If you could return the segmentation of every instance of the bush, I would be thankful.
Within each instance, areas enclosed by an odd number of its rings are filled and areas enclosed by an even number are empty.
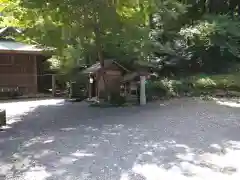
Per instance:
[[[176,96],[183,95],[190,92],[192,88],[192,86],[190,82],[189,83],[188,79],[182,79],[178,80],[170,80],[168,83],[168,93],[170,93],[170,95]]]
[[[71,98],[75,98],[81,100],[85,100],[83,99],[87,98],[87,92],[84,85],[77,83],[71,83],[70,87],[69,88],[69,97]]]
[[[217,84],[216,85],[215,81],[208,77],[204,77],[206,78],[202,78],[196,79],[197,80],[193,81],[193,85],[195,89],[211,89],[215,88]]]
[[[119,95],[121,94],[118,93],[111,93],[110,96],[110,104],[115,105],[121,106],[122,105],[126,102],[125,97]]]
[[[235,73],[231,74],[208,75],[202,74],[180,79],[168,79],[166,78],[158,81],[150,82],[148,83],[147,90],[147,98],[151,100],[153,96],[161,97],[165,96],[170,97],[185,95],[187,94],[192,95],[210,94],[214,92],[215,90],[234,91],[240,91],[240,73]]]
[[[166,96],[168,90],[166,86],[164,86],[164,84],[160,81],[149,81],[146,86],[146,95],[148,100],[151,100],[154,96],[163,97],[161,96]]]
[[[240,78],[239,80],[240,75],[239,73],[235,73],[233,74],[217,75],[210,77],[216,82],[217,86],[218,89],[233,90],[240,91]]]
[[[154,96],[163,97],[163,96],[172,97],[186,94],[187,93],[191,92],[192,88],[191,82],[190,84],[188,80],[189,79],[174,80],[168,79],[166,78],[161,80],[153,82],[149,82],[147,88],[147,98],[150,99]]]
[[[212,75],[203,77],[203,75],[196,76],[191,78],[192,79],[192,83],[195,89],[206,90],[220,89],[225,90],[234,90],[239,91],[240,89],[240,78],[239,80],[240,75],[239,73],[236,73],[232,74],[226,74]]]
[[[0,88],[0,98],[15,98],[19,96],[22,96],[23,95],[19,89],[20,88]]]

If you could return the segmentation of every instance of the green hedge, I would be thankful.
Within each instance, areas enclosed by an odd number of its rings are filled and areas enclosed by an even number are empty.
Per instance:
[[[191,77],[192,81],[192,83],[195,87],[195,89],[201,89],[205,90],[212,89],[216,89],[229,90],[240,91],[240,73],[235,73],[233,74],[223,74],[207,76],[208,75],[202,75]]]
[[[165,96],[179,96],[189,94],[193,95],[197,95],[214,92],[217,88],[218,90],[233,91],[240,91],[240,73],[235,73],[231,74],[209,75],[201,74],[180,79],[167,79],[167,78],[152,82],[149,82],[147,86],[147,97],[151,98],[152,96],[156,96],[160,97]]]
[[[163,97],[164,96],[170,97],[175,96],[179,96],[188,93],[192,90],[192,84],[187,81],[180,79],[182,80],[175,80],[164,78],[166,79],[158,80],[160,81],[149,82],[147,88],[147,97],[151,98],[153,96]]]

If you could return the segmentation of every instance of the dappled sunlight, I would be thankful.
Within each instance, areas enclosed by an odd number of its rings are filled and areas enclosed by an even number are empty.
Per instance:
[[[8,162],[0,161],[0,168],[1,166],[0,171],[0,177],[1,179],[2,175],[5,175],[12,169],[13,165],[12,163]]]
[[[55,169],[57,170],[52,173],[55,175],[60,176],[68,172],[67,171],[66,169],[62,169],[58,168],[59,169]]]
[[[211,180],[215,178],[223,179],[238,180],[236,178],[240,176],[239,172],[240,168],[237,161],[233,161],[240,158],[240,152],[239,148],[240,142],[236,141],[230,141],[222,142],[222,144],[210,144],[208,148],[213,148],[215,152],[211,152],[206,150],[193,148],[185,144],[177,143],[176,140],[149,141],[141,144],[141,139],[137,138],[133,140],[134,146],[139,146],[139,149],[125,149],[124,153],[136,155],[131,161],[132,167],[128,169],[122,169],[118,162],[114,161],[111,161],[112,167],[117,168],[120,174],[117,179],[114,175],[113,177],[117,180],[152,180],[165,179],[200,180],[201,178]],[[28,180],[32,179],[41,180],[48,180],[48,178],[55,178],[64,177],[63,179],[71,179],[74,177],[67,171],[68,167],[76,166],[81,169],[85,167],[85,170],[79,172],[77,177],[84,179],[92,178],[91,174],[88,174],[89,168],[93,163],[93,157],[95,164],[99,154],[91,153],[94,152],[98,153],[97,148],[101,145],[97,143],[87,144],[86,149],[79,149],[71,148],[64,152],[65,151],[58,152],[55,146],[45,146],[49,144],[43,142],[48,141],[52,141],[48,143],[56,143],[56,138],[52,136],[46,137],[42,136],[31,139],[23,144],[26,149],[21,153],[17,153],[13,155],[15,162],[13,168],[9,165],[5,164],[5,172],[1,172],[2,174],[13,170],[17,172],[23,172],[12,176],[24,178]],[[117,138],[117,134],[112,135],[113,129],[109,128],[109,133],[103,133],[99,138],[107,136]],[[102,158],[100,156],[101,164],[107,166],[109,158],[104,158],[108,155],[104,153]],[[40,149],[35,149],[34,144],[42,143],[44,146]],[[126,157],[122,157],[122,161],[126,162],[130,160]],[[105,147],[111,147],[112,151],[115,146],[114,144]],[[123,129],[123,132],[129,132],[130,129]],[[131,133],[137,133],[132,128]],[[51,160],[49,161],[43,161],[44,158]],[[93,151],[92,147],[98,147]],[[87,128],[92,129],[95,133],[95,128]],[[50,166],[55,167],[49,169]],[[70,151],[74,149],[76,151]]]
[[[65,100],[63,99],[50,99],[46,100],[30,101],[26,101],[12,102],[0,103],[0,108],[2,109],[6,109],[9,116],[10,115],[17,115],[21,114],[25,112],[33,111],[36,108],[40,106],[46,106],[57,105],[61,105],[63,104]]]
[[[44,149],[42,150],[37,151],[39,152],[35,152],[37,153],[33,155],[34,159],[40,159],[44,157],[48,156],[55,153],[55,152],[49,149]]]
[[[76,128],[62,128],[59,130],[67,132],[70,131],[76,130]]]
[[[238,141],[233,141],[232,140],[224,142],[224,145],[227,147],[231,147],[231,148],[236,150],[240,150],[240,142]]]
[[[9,125],[5,128],[8,129],[12,126],[8,126],[13,124],[16,123],[23,121],[22,120],[22,118],[20,117],[13,117],[9,119],[7,119],[7,124]],[[21,115],[25,115],[28,113],[25,113]]]
[[[30,101],[23,101],[15,102],[17,101],[12,102],[0,103],[0,109],[4,109],[6,110],[7,122],[7,126],[4,128],[7,129],[11,128],[11,125],[22,121],[24,116],[28,115],[30,113],[34,112],[36,109],[37,108],[41,106],[60,106],[64,104],[64,99],[50,99],[46,100]]]
[[[129,180],[129,176],[128,173],[122,173],[120,177],[120,180]]]
[[[54,138],[52,139],[51,139],[43,141],[43,144],[47,144],[52,143],[54,142]]]
[[[60,164],[65,164],[63,165],[72,164],[79,159],[71,157],[61,157],[59,161]]]
[[[28,126],[16,126],[5,133],[1,133],[0,144],[3,149],[0,153],[0,175],[7,175],[7,180],[15,178],[30,180],[34,179],[38,180],[68,180],[79,179],[84,180],[95,179],[134,180],[152,180],[167,179],[198,180],[203,179],[210,180],[218,178],[220,180],[240,178],[240,166],[236,160],[240,158],[240,142],[237,115],[233,109],[222,107],[210,102],[208,103],[214,106],[211,113],[207,103],[195,103],[203,109],[193,107],[194,103],[182,104],[186,102],[176,100],[171,108],[164,107],[159,110],[158,102],[155,109],[149,108],[136,112],[130,114],[130,110],[119,109],[116,116],[105,109],[100,112],[84,106],[68,103],[63,108],[47,107],[41,108],[27,115],[27,119],[23,124]],[[125,116],[120,116],[122,110]],[[38,112],[40,117],[35,117]],[[88,110],[88,114],[83,114]]]
[[[169,141],[169,143],[165,141],[157,145],[152,151],[146,151],[140,154],[133,165],[131,170],[122,173],[120,180],[131,180],[132,174],[139,175],[145,180],[170,179],[192,180],[205,179],[209,180],[216,179],[226,179],[235,180],[239,179],[240,175],[240,163],[236,160],[240,158],[240,151],[236,145],[237,144],[239,145],[240,142],[227,141],[220,145],[218,144],[212,144],[208,146],[211,148],[215,148],[216,152],[212,153],[198,149],[191,148],[186,145],[182,144],[172,143],[175,141]],[[175,157],[166,161],[169,157],[163,155],[168,152],[173,152]],[[160,144],[164,147],[160,151],[164,151],[159,157],[158,151],[159,151]],[[148,146],[144,146],[148,149],[153,147],[153,144],[149,144]],[[179,152],[178,148],[184,148],[184,152],[180,153]],[[149,156],[147,161],[146,157],[143,156]]]
[[[38,143],[46,144],[51,143],[55,141],[55,137],[51,136],[52,137],[48,137],[40,136],[42,137],[37,137],[33,138],[28,141],[24,143],[23,144],[22,146],[26,148]]]
[[[73,179],[66,169],[70,166],[73,166],[80,163],[80,168],[85,166],[79,161],[85,158],[90,158],[95,157],[95,154],[91,153],[84,149],[79,149],[73,146],[61,146],[61,144],[64,145],[64,143],[68,142],[68,138],[72,138],[65,135],[63,139],[64,132],[57,137],[51,136],[38,136],[28,140],[24,141],[20,147],[19,145],[18,151],[10,156],[5,158],[1,156],[0,163],[0,180],[2,175],[7,175],[8,179],[14,178],[30,180],[48,180],[48,178],[55,178],[63,176],[65,180],[66,178]],[[86,173],[84,173],[80,176],[86,176]],[[93,160],[89,159],[90,164]]]
[[[79,158],[86,157],[93,157],[94,155],[95,154],[89,153],[88,153],[84,150],[79,150],[81,151],[77,150],[76,152],[71,154],[71,155]]]
[[[94,143],[92,144],[88,144],[89,147],[96,148],[101,144],[98,143]]]
[[[2,170],[1,174],[12,172],[19,172],[16,174],[13,173],[12,177],[16,176],[28,180],[36,179],[37,180],[60,179],[59,178],[71,180],[76,177],[80,179],[92,179],[94,174],[88,173],[93,170],[100,173],[110,173],[105,176],[118,180],[150,180],[167,179],[196,180],[205,179],[209,180],[216,179],[224,179],[237,180],[236,178],[240,176],[239,172],[240,166],[235,159],[240,159],[240,142],[230,140],[219,143],[208,144],[208,148],[204,149],[193,147],[189,144],[178,143],[178,139],[173,138],[164,140],[147,139],[147,130],[137,125],[131,128],[124,125],[114,125],[104,125],[100,128],[84,125],[79,126],[68,131],[61,131],[69,128],[61,128],[56,137],[50,134],[32,138],[22,143],[22,151],[11,156],[15,162],[13,166],[5,163],[5,171]],[[79,127],[83,128],[83,134],[79,134],[79,144],[86,148],[81,149],[68,141],[79,131]],[[122,148],[116,143],[120,143],[123,137],[127,137],[130,142],[129,147],[125,147],[118,155],[120,159],[111,157],[118,152]],[[96,163],[102,167],[106,166],[108,170],[97,168]],[[130,166],[124,167],[123,165],[128,162]],[[116,174],[112,173],[113,170]]]
[[[215,99],[217,98],[214,99],[217,104],[219,105],[228,106],[226,107],[240,108],[240,100],[232,99],[233,100],[229,99],[222,100],[224,99],[220,100],[222,99]]]
[[[135,164],[132,170],[133,172],[141,175],[147,179],[147,180],[164,179],[170,179],[174,178],[174,177],[170,177],[166,170],[160,167],[159,167],[155,164],[150,164],[140,165],[136,164],[136,166]],[[176,178],[176,174],[175,174],[175,178]]]
[[[225,105],[226,106],[233,107],[240,108],[240,103],[234,102],[229,102],[231,101],[225,102],[227,101],[223,102],[225,101],[218,101],[216,102],[220,105]]]
[[[37,180],[45,180],[49,177],[51,177],[51,173],[48,172],[46,167],[36,166],[38,167],[32,167],[26,172],[24,174],[21,178],[25,179],[34,180],[32,179]]]

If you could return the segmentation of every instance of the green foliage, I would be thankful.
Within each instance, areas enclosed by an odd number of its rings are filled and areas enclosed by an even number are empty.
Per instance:
[[[190,82],[186,79],[179,79],[181,80],[174,79],[170,79],[166,78],[164,79],[152,82],[149,82],[149,84],[147,87],[147,96],[150,97],[155,96],[164,97],[162,96],[172,97],[184,95],[192,90],[192,86]]]
[[[231,73],[229,74],[224,74],[214,75],[202,77],[202,75],[198,76],[191,77],[192,82],[195,87],[195,88],[204,90],[209,89],[216,89],[231,90],[235,90],[239,91],[240,89],[240,79],[239,81],[240,74],[238,73]]]
[[[64,0],[49,1],[45,0],[4,0],[8,6],[3,10],[6,17],[15,19],[14,25],[21,26],[26,28],[25,39],[35,43],[56,48],[56,54],[61,63],[60,69],[67,71],[73,67],[82,64],[94,64],[101,53],[105,56],[123,60],[132,59],[145,59],[149,53],[148,42],[148,34],[150,29],[147,24],[150,7],[151,0],[147,1],[143,0],[137,1],[133,0],[129,1],[122,0],[116,1],[100,0],[95,0],[91,1],[87,0],[79,1],[75,0],[71,0],[66,3]]]
[[[117,93],[111,93],[110,96],[110,104],[119,106],[123,105],[126,101],[125,97],[119,95],[121,94]]]
[[[234,55],[234,56],[239,57],[239,50],[238,43],[240,39],[240,22],[239,20],[226,15],[205,15],[203,19],[198,21],[195,25],[184,28],[181,29],[180,33],[184,38],[187,44],[188,42],[189,46],[196,46],[198,47],[203,46],[206,50],[210,48],[211,47],[219,47],[222,52],[226,50]],[[219,53],[221,53],[220,50]]]
[[[56,55],[51,61],[60,72],[67,73],[77,66],[90,65],[101,59],[100,57],[109,58],[114,58],[132,67],[135,61],[149,65],[155,63],[152,65],[160,68],[164,68],[171,63],[172,59],[178,59],[180,63],[175,63],[175,71],[194,72],[216,72],[223,71],[234,61],[239,61],[240,23],[238,16],[240,12],[239,10],[240,2],[236,0],[228,0],[224,1],[214,0],[207,1],[203,0],[194,1],[190,0],[165,0],[161,1],[157,0],[120,0],[116,1],[102,0],[70,0],[66,2],[65,0],[56,0],[52,1],[44,0],[1,0],[0,11],[4,15],[0,19],[1,25],[6,26],[18,26],[26,29],[23,40],[36,44],[56,48]]]
[[[219,1],[218,5],[203,0],[197,1],[182,1],[180,0],[175,3],[171,3],[177,1],[169,1],[171,5],[165,6],[170,9],[160,9],[161,14],[158,19],[157,25],[154,30],[156,31],[156,40],[154,52],[163,68],[165,68],[167,64],[171,64],[172,59],[178,59],[178,63],[171,65],[175,67],[175,71],[196,72],[221,72],[226,70],[235,61],[239,61],[239,47],[240,23],[239,18],[235,16],[239,3],[231,1],[224,5]],[[219,7],[225,7],[222,9]]]
[[[164,96],[166,95],[168,90],[161,81],[149,81],[147,84],[146,89],[146,93],[149,98],[152,96]]]
[[[79,100],[83,100],[87,98],[88,94],[87,96],[87,92],[86,89],[85,84],[78,82],[74,82],[76,83],[71,83],[69,90],[70,90],[69,94],[70,98],[75,98]]]
[[[177,53],[176,40],[180,37],[178,33],[181,28],[183,25],[181,18],[187,11],[187,6],[180,3],[174,0],[169,0],[171,1],[160,1],[157,7],[159,9],[157,9],[153,19],[154,25],[152,36],[153,41],[154,53],[160,55],[176,55]]]
[[[240,91],[240,72],[224,74],[213,75],[199,74],[199,75],[178,79],[171,79],[167,78],[148,83],[147,90],[147,96],[150,97],[154,96],[163,97],[163,96],[167,97],[171,97],[189,95],[195,95],[197,96],[202,94],[206,94],[213,93],[217,90],[230,91]]]

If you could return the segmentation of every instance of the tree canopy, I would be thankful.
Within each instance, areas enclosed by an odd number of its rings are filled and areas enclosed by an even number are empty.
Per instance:
[[[89,65],[100,59],[102,63],[104,58],[113,58],[130,66],[135,62],[150,64],[154,63],[163,66],[173,58],[177,58],[182,65],[197,69],[206,69],[210,71],[218,70],[221,62],[227,63],[231,61],[238,61],[239,55],[239,47],[238,45],[240,34],[239,12],[240,2],[236,0],[166,0],[71,0],[56,0],[52,1],[44,0],[1,0],[0,10],[2,15],[0,21],[3,26],[15,26],[23,28],[25,33],[21,40],[56,48],[56,56],[54,56],[55,61],[59,61],[58,65],[61,70],[68,71],[73,67],[78,65],[85,64]]]

